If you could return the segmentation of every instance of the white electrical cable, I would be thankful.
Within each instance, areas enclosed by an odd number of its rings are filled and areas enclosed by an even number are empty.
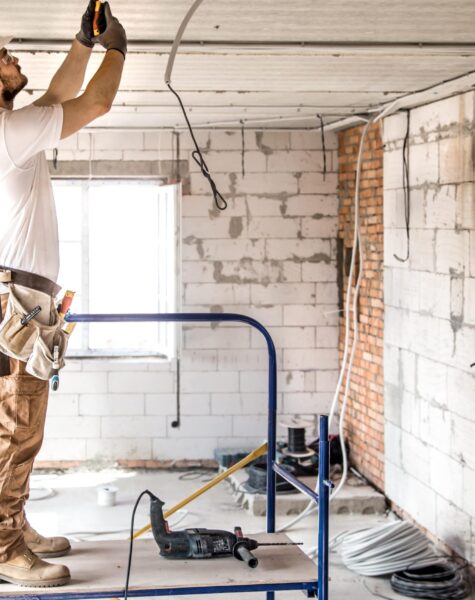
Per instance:
[[[341,479],[339,484],[331,495],[332,499],[339,493],[346,481],[348,473],[348,457],[344,437],[344,419],[349,393],[353,364],[359,339],[358,308],[359,294],[364,272],[364,253],[361,241],[360,214],[360,187],[363,151],[367,132],[373,121],[369,121],[364,127],[361,137],[357,162],[355,190],[355,216],[354,239],[350,271],[348,280],[347,293],[345,344],[345,352],[348,346],[350,333],[349,329],[350,311],[349,307],[354,270],[356,262],[356,254],[359,254],[359,271],[353,295],[353,340],[350,357],[348,364],[346,382],[339,422],[339,434],[343,460],[343,470]],[[338,404],[338,393],[335,393],[331,409],[329,422],[331,423]],[[342,374],[346,364],[340,369]]]
[[[432,560],[437,557],[424,534],[407,522],[401,521],[396,521],[376,528],[356,530],[346,534],[340,538],[339,543],[341,547],[340,553],[344,564],[351,570],[366,576],[376,576],[387,575],[408,567],[422,560]]]
[[[353,248],[347,290],[347,295],[345,307],[345,330],[344,353],[340,374],[330,412],[329,423],[332,423],[338,403],[340,389],[346,371],[346,380],[339,422],[339,437],[343,460],[343,469],[340,482],[330,496],[330,502],[334,499],[344,486],[348,475],[348,458],[344,435],[344,421],[349,393],[354,358],[359,338],[359,332],[357,312],[360,287],[363,277],[364,256],[361,241],[360,214],[360,185],[364,144],[366,140],[367,131],[374,120],[370,120],[366,123],[361,136],[357,160],[355,190],[354,229]],[[353,295],[353,305],[350,309],[352,284],[357,252],[359,256],[359,271]],[[353,311],[353,340],[349,362],[347,367],[350,330],[350,310]],[[317,556],[318,547],[314,546],[307,551],[308,556],[313,558]]]
[[[330,497],[330,503],[342,489],[346,481],[348,473],[348,457],[345,444],[344,431],[344,423],[354,358],[359,338],[359,332],[357,316],[358,298],[363,275],[364,258],[361,241],[360,220],[360,187],[363,151],[368,129],[375,119],[371,119],[365,124],[361,136],[357,160],[354,204],[355,208],[353,243],[353,250],[351,259],[345,307],[345,330],[344,351],[338,380],[330,411],[329,422],[329,429],[331,427],[339,401],[340,391],[346,373],[346,384],[341,408],[339,424],[339,437],[343,460],[343,470],[340,482]],[[281,532],[289,529],[309,515],[318,510],[318,506],[312,500],[299,515],[276,530]],[[359,272],[353,295],[353,303],[351,303],[351,293],[357,253],[359,256]],[[353,341],[350,352],[349,344],[350,340],[350,315],[353,311]],[[312,555],[316,552],[316,548],[311,548],[307,554]],[[315,490],[318,491],[318,479]],[[348,354],[350,358],[348,363]]]
[[[127,539],[130,534],[130,529],[121,529],[119,530],[106,530],[80,531],[66,532],[64,535],[73,540],[78,542],[106,535],[110,535],[127,534]],[[186,509],[182,509],[174,513],[178,516],[173,521],[169,522],[169,526],[172,530],[187,517],[189,516],[190,512]]]
[[[175,59],[185,31],[191,19],[198,8],[202,4],[203,0],[196,0],[187,13],[179,28],[172,46],[169,57],[165,74],[165,82],[167,85],[171,84],[171,80],[174,63]]]
[[[56,495],[56,491],[54,489],[47,487],[31,487],[28,500],[31,501],[37,501],[46,499],[52,497]]]

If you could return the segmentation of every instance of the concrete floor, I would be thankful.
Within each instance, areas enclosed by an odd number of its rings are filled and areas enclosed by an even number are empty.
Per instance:
[[[191,480],[180,479],[180,473],[113,470],[103,470],[95,472],[74,472],[63,474],[33,474],[32,479],[32,498],[44,495],[44,488],[51,488],[56,493],[47,498],[28,501],[27,510],[28,517],[35,528],[47,535],[66,534],[75,539],[126,539],[129,531],[132,508],[139,493],[145,489],[149,489],[171,506],[202,485],[207,476]],[[241,525],[245,535],[264,530],[266,521],[263,517],[253,516],[236,506],[232,498],[231,488],[223,482],[189,505],[187,515],[176,528],[197,527],[220,528],[232,530],[235,525]],[[330,556],[330,600],[367,600],[375,597],[365,586],[365,582],[370,589],[391,599],[404,598],[392,592],[386,579],[363,578],[346,569],[334,551]],[[331,536],[350,529],[374,526],[385,522],[387,517],[379,515],[336,515],[331,518]],[[316,545],[316,515],[307,517],[287,534],[296,541],[304,542],[304,549]],[[107,483],[119,487],[116,506],[104,508],[97,505],[97,487]],[[144,498],[136,514],[136,530],[149,522],[149,501]],[[305,596],[300,592],[280,592],[275,595],[280,600],[301,600]],[[261,594],[239,594],[239,600],[251,600],[265,596]],[[292,517],[278,517],[278,526],[286,523]],[[93,532],[109,532],[99,537],[94,538]],[[176,519],[172,516],[170,523],[172,527]],[[92,535],[84,535],[80,532],[85,532]],[[178,596],[185,599],[191,596]],[[67,565],[67,556],[64,561]]]

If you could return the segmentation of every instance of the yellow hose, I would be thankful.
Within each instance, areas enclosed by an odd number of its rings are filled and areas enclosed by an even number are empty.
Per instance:
[[[225,479],[254,460],[267,452],[267,443],[264,443],[240,461],[225,471],[217,475],[217,476],[186,498],[164,513],[164,518],[167,519],[176,512],[207,491],[212,488]],[[133,539],[136,539],[151,529],[151,524],[149,524],[139,530],[133,535]]]

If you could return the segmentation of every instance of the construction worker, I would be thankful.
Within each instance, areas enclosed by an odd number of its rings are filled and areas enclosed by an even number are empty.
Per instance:
[[[56,284],[59,268],[59,249],[56,213],[45,150],[57,147],[58,143],[110,110],[120,84],[127,48],[127,38],[123,27],[113,15],[107,2],[101,11],[102,33],[97,37],[92,37],[96,2],[91,0],[81,22],[81,27],[64,62],[54,76],[46,93],[32,104],[18,110],[13,110],[16,96],[27,84],[27,77],[22,72],[18,59],[5,48],[10,38],[0,38],[0,278],[0,323],[4,318],[10,291],[27,298],[29,293],[35,293],[35,303],[43,307],[40,315],[47,326],[54,310],[54,298],[60,289]],[[64,556],[70,549],[69,540],[60,537],[48,538],[37,533],[26,521],[24,509],[33,462],[42,444],[48,395],[48,382],[28,375],[23,362],[9,358],[2,354],[0,358],[0,580],[24,586],[47,587],[63,585],[71,581],[67,566],[45,562],[42,558]],[[98,42],[106,51],[102,63],[83,94],[79,95],[93,47]]]

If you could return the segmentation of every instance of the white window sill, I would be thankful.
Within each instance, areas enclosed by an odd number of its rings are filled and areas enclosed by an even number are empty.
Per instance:
[[[87,354],[80,353],[82,354],[68,354],[66,357],[67,362],[75,364],[81,363],[85,361],[103,361],[104,363],[108,363],[112,362],[116,364],[118,363],[131,364],[143,363],[148,364],[170,364],[175,360],[164,355],[154,354],[156,355],[148,354],[126,355],[109,355]]]

